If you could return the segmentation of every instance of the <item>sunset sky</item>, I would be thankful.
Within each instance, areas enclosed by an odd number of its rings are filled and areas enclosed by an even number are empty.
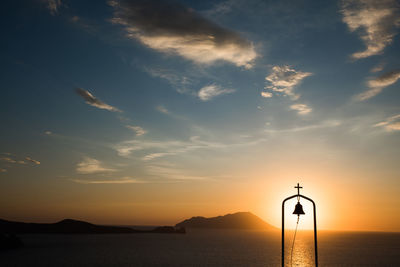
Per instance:
[[[395,0],[362,0],[328,1],[295,0],[279,1],[250,0],[204,1],[112,1],[28,0],[2,2],[1,82],[0,113],[0,218],[36,222],[53,222],[67,217],[103,224],[151,225],[173,224],[191,216],[215,216],[240,211],[250,211],[279,228],[281,203],[284,198],[296,193],[294,187],[298,181],[304,187],[302,193],[316,200],[319,229],[349,230],[400,231],[400,3]],[[307,221],[312,217],[310,207],[306,205]],[[294,202],[287,209],[293,211]]]

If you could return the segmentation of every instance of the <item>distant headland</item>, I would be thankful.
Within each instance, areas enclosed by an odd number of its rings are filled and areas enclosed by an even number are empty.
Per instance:
[[[236,212],[238,213],[229,214],[222,216],[213,217],[209,218],[201,217],[193,217],[176,224],[176,227],[193,228],[220,229],[231,229],[254,230],[273,230],[277,229],[277,228],[267,223],[257,216],[249,212]]]
[[[0,233],[26,234],[27,233],[56,234],[115,234],[138,233],[185,233],[185,229],[181,227],[164,226],[156,227],[150,230],[139,230],[128,227],[110,226],[97,225],[82,221],[67,219],[54,223],[29,223],[9,221],[0,219]]]
[[[142,233],[171,233],[182,234],[186,233],[186,228],[222,229],[253,230],[272,230],[277,229],[250,212],[238,212],[231,214],[208,218],[198,216],[190,218],[178,223],[174,226],[161,226],[148,230],[141,230],[128,227],[98,225],[83,221],[67,219],[54,223],[31,223],[11,221],[0,219],[0,234],[27,234],[31,233],[50,234],[119,234]]]

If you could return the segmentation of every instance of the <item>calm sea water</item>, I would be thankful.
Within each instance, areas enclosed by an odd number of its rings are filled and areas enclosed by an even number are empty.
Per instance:
[[[280,266],[280,232],[213,230],[189,231],[186,235],[154,234],[88,235],[21,235],[26,247],[18,250],[0,252],[0,266],[168,266],[272,266],[276,267]],[[321,231],[319,235],[319,266],[400,266],[400,233],[381,233],[327,232]],[[310,232],[299,232],[295,244],[293,256],[293,266],[313,266],[313,240]],[[291,233],[288,233],[287,252],[287,266],[290,266]]]

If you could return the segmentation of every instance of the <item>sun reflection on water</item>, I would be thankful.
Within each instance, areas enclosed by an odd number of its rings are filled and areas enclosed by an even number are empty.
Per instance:
[[[292,263],[291,260],[291,251],[294,231],[288,231],[287,234],[288,238],[286,239],[285,246],[285,266],[291,266],[302,267],[315,266],[314,257],[314,244],[313,235],[312,231],[299,231],[297,234],[293,250]]]

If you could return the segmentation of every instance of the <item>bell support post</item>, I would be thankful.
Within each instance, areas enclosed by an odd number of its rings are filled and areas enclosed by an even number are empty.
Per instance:
[[[284,252],[285,248],[284,236],[284,211],[285,203],[286,201],[296,197],[301,198],[303,198],[313,203],[313,209],[314,229],[314,238],[315,258],[315,266],[318,267],[318,254],[317,237],[317,233],[316,214],[316,207],[315,202],[311,199],[303,195],[299,194],[299,190],[297,194],[289,197],[285,199],[282,203],[282,257],[281,261],[282,263],[282,267],[284,267],[285,263],[284,264],[285,260]]]

